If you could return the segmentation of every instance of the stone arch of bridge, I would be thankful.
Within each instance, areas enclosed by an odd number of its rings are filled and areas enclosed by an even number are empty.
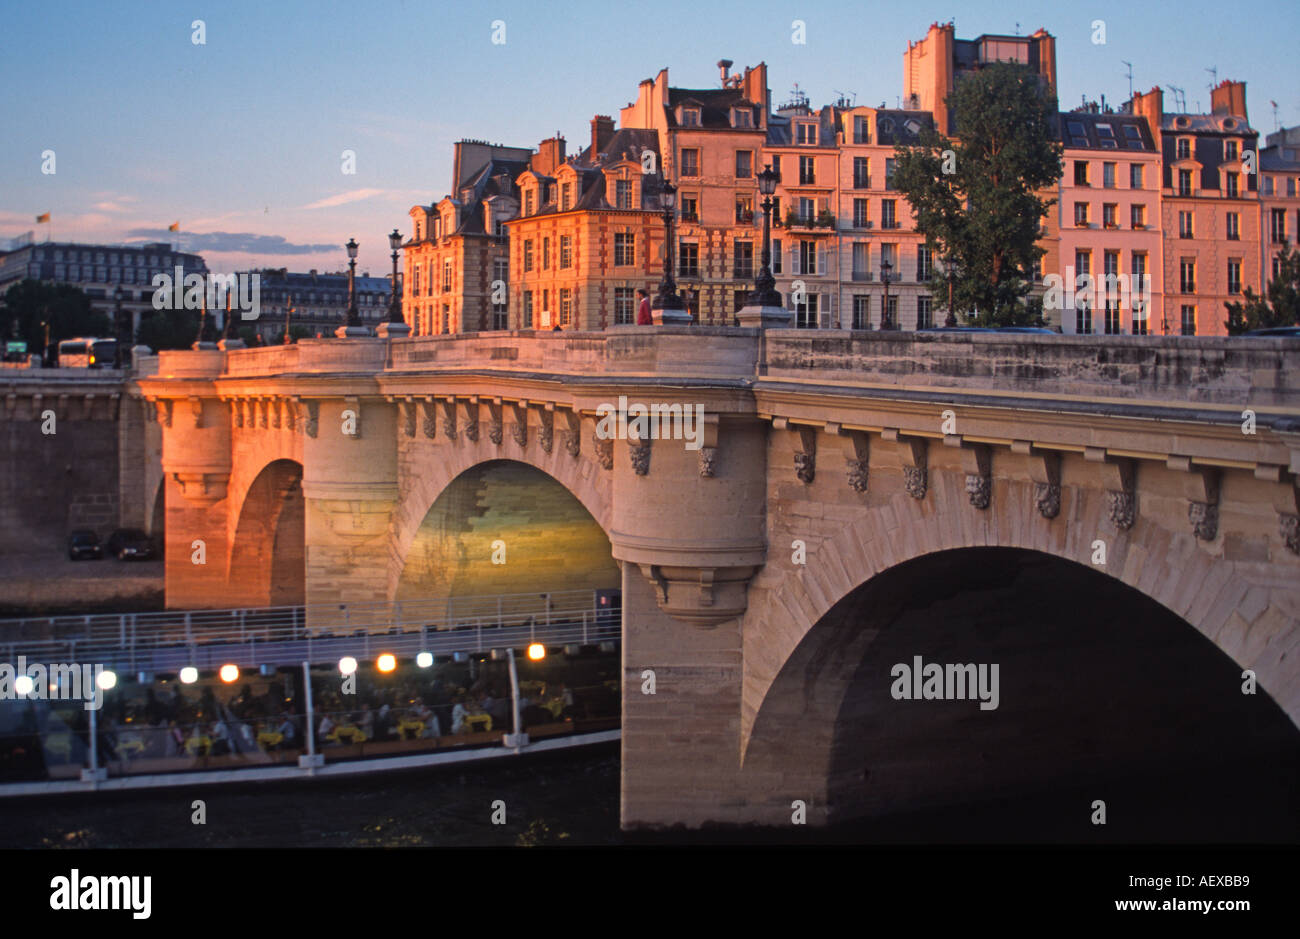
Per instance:
[[[593,551],[603,550],[610,566],[597,572],[574,570],[583,585],[594,576],[601,586],[618,586],[617,567],[609,547],[609,526],[612,510],[610,474],[590,456],[586,440],[577,457],[571,456],[557,441],[553,453],[501,455],[500,448],[484,451],[482,446],[458,448],[453,445],[436,448],[433,458],[405,455],[399,467],[399,501],[393,515],[392,536],[394,564],[390,570],[389,599],[402,599],[402,593],[410,592],[413,549],[423,527],[441,508],[458,516],[452,523],[471,527],[466,515],[493,511],[493,505],[448,507],[445,502],[453,498],[460,502],[473,498],[485,499],[480,489],[502,473],[515,475],[514,484],[535,487],[542,500],[551,504],[552,520],[562,531],[553,536],[570,538],[579,553],[594,561]],[[506,544],[507,566],[523,567],[525,559],[540,570],[549,567],[543,557],[514,554]],[[537,528],[536,522],[546,517],[544,508],[536,507],[535,518],[524,521],[525,527]],[[480,588],[452,587],[458,595]],[[488,557],[491,548],[481,546],[483,558]],[[487,589],[486,593],[518,591]],[[479,576],[478,583],[495,580]],[[564,518],[555,518],[557,508]]]
[[[1254,695],[1242,694],[1241,667],[1185,621],[1150,597],[1086,564],[1034,550],[980,546],[937,551],[894,564],[839,599],[802,640],[773,684],[755,723],[743,776],[780,780],[784,803],[802,792],[826,823],[859,820],[892,838],[1006,840],[1277,840],[1277,821],[1300,812],[1300,731],[1261,686]],[[1090,806],[1097,797],[1121,810],[1106,829],[1093,825]]]
[[[295,460],[279,458],[267,461],[231,499],[231,516],[234,521],[227,562],[231,605],[257,606],[302,604],[305,598],[305,503],[302,488],[303,466]]]
[[[792,564],[789,552],[772,552],[762,578],[751,588],[748,609],[742,620],[744,659],[740,748],[741,765],[747,764],[759,713],[788,690],[777,683],[791,681],[797,649],[817,645],[817,627],[832,609],[863,584],[907,561],[944,551],[975,547],[1019,548],[1086,566],[1103,579],[1120,582],[1189,624],[1242,670],[1248,669],[1295,726],[1300,726],[1300,671],[1294,665],[1300,651],[1300,599],[1286,570],[1263,575],[1257,568],[1224,559],[1196,540],[1190,529],[1171,530],[1140,514],[1130,531],[1118,532],[1106,519],[1106,492],[1086,487],[1065,487],[1061,515],[1049,521],[1033,510],[1033,484],[1027,481],[995,480],[991,509],[983,512],[972,509],[960,474],[931,472],[929,494],[921,501],[901,492],[876,504],[821,542],[808,542],[806,565]],[[1107,542],[1107,565],[1091,564],[1097,539]]]

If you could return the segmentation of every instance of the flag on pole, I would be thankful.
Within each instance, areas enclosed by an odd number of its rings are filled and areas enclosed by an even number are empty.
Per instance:
[[[51,215],[47,212],[36,216],[36,224],[49,223],[51,219]]]
[[[168,232],[179,232],[179,220],[169,225]]]

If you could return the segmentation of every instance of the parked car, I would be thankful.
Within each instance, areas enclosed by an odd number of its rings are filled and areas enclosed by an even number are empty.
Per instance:
[[[1300,338],[1300,326],[1284,326],[1278,327],[1265,328],[1247,331],[1241,335],[1249,337],[1281,337]]]
[[[103,549],[98,535],[94,531],[82,529],[71,532],[68,538],[68,552],[70,560],[77,560],[86,558],[97,559],[103,559]]]
[[[107,551],[121,560],[139,560],[151,558],[154,553],[152,542],[144,532],[138,529],[118,529],[111,534],[107,543]]]

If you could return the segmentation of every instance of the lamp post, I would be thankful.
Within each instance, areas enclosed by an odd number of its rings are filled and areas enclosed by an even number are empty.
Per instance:
[[[387,321],[379,324],[376,328],[376,334],[382,338],[402,338],[410,336],[411,328],[404,320],[398,286],[398,258],[402,240],[400,232],[395,228],[388,237],[389,243],[392,250],[392,274],[389,310]]]
[[[291,318],[291,313],[293,309],[293,301],[291,295],[287,295],[286,300],[284,330],[283,344],[287,345],[291,344],[290,330]]]
[[[944,262],[948,283],[948,314],[944,326],[951,328],[957,326],[957,321],[955,316],[954,295],[955,281],[958,275],[958,263],[955,253],[950,253],[945,256]]]
[[[390,323],[404,323],[398,292],[398,255],[402,240],[399,231],[395,228],[389,236],[389,241],[392,252],[392,269],[391,292],[388,321]]]
[[[655,320],[656,325],[667,323],[687,323],[691,320],[685,311],[683,302],[678,293],[673,272],[674,256],[673,246],[674,238],[674,222],[676,198],[676,188],[665,180],[660,198],[665,226],[665,252],[663,278],[659,286],[657,295],[652,303],[652,317],[657,310],[659,315]]]
[[[356,260],[358,252],[358,244],[351,237],[346,246],[349,263],[348,290],[348,305],[344,327],[357,327],[361,325],[359,314],[356,303],[355,286],[355,276]]]
[[[115,337],[113,369],[121,369],[123,365],[123,348],[125,344],[122,316],[122,290],[119,286],[114,289],[113,298],[115,303],[114,320]]]
[[[880,264],[882,282],[884,286],[884,296],[882,312],[882,329],[895,329],[889,309],[889,287],[890,277],[893,266],[886,256]]]
[[[775,204],[772,198],[780,178],[769,163],[757,177],[760,194],[764,197],[761,205],[763,210],[764,220],[760,270],[755,278],[755,290],[750,293],[749,304],[753,306],[781,307],[783,302],[780,293],[775,290],[775,282],[771,269],[771,251],[770,228],[771,213]]]
[[[339,338],[351,338],[362,337],[370,335],[370,330],[362,324],[357,307],[355,285],[355,273],[358,244],[355,240],[350,238],[346,246],[349,261],[348,284],[348,305],[343,324],[335,330],[335,336]]]

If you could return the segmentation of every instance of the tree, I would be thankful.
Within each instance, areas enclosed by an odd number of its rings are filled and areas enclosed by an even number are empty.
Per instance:
[[[1037,244],[1043,219],[1054,200],[1038,195],[1060,179],[1063,148],[1055,139],[1057,100],[1041,89],[1036,71],[1013,63],[996,63],[960,80],[946,100],[959,135],[956,140],[927,128],[918,147],[897,146],[893,187],[905,195],[921,230],[940,259],[954,255],[961,270],[952,287],[956,309],[979,311],[970,321],[983,325],[1031,325],[1041,321],[1041,305],[1027,304],[1034,263],[1045,253]],[[936,266],[931,288],[933,295],[947,299],[948,277]]]
[[[43,350],[45,338],[44,322],[49,321],[49,340],[52,346],[64,339],[86,336],[107,338],[113,335],[111,320],[106,314],[93,310],[89,299],[81,289],[70,285],[52,283],[28,278],[15,284],[0,299],[0,338],[25,340],[30,351]]]
[[[138,342],[155,350],[188,349],[197,337],[200,316],[196,310],[181,310],[156,310],[141,318],[136,337]]]
[[[1250,330],[1283,326],[1300,325],[1300,250],[1285,246],[1277,257],[1277,275],[1269,281],[1265,297],[1257,296],[1249,286],[1243,292],[1243,301],[1224,303],[1229,317],[1224,323],[1230,335],[1237,335]]]

